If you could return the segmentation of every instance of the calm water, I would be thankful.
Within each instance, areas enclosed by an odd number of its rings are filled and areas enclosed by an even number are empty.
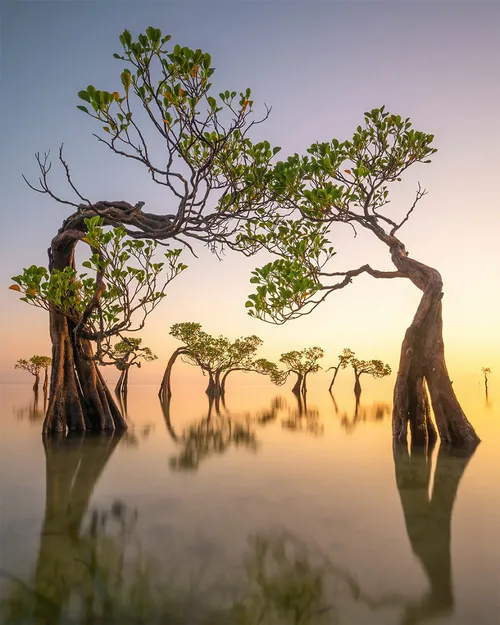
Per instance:
[[[307,406],[300,406],[291,391],[266,384],[252,386],[251,376],[234,377],[224,406],[209,406],[202,385],[177,386],[170,406],[162,409],[153,386],[130,386],[127,410],[132,430],[122,437],[43,442],[40,436],[43,402],[34,407],[30,386],[0,386],[0,483],[1,499],[0,556],[1,623],[131,623],[279,625],[283,624],[406,625],[429,622],[445,625],[492,625],[500,623],[500,398],[492,388],[488,405],[478,380],[455,380],[458,395],[483,441],[472,457],[452,456],[435,448],[429,458],[422,454],[392,453],[389,385],[366,382],[356,416],[349,388],[340,386],[333,402],[323,383],[311,381]]]

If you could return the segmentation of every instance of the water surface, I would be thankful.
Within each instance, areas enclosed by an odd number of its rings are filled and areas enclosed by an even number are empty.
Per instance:
[[[306,405],[300,404],[289,390],[235,376],[224,405],[210,405],[200,384],[177,385],[170,406],[161,406],[153,386],[131,386],[126,406],[131,429],[123,436],[42,441],[43,398],[35,405],[30,386],[0,386],[1,433],[0,446],[1,527],[0,536],[2,623],[196,623],[393,625],[430,622],[445,625],[493,625],[500,622],[500,415],[491,392],[488,403],[477,381],[455,380],[456,391],[483,441],[471,457],[436,448],[429,454],[400,450],[393,454],[390,425],[390,393],[375,383],[365,386],[357,412],[349,387],[340,385],[333,399],[319,382],[311,382]]]

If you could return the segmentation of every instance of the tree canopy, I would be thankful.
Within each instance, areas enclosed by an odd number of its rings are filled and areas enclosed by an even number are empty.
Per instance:
[[[263,247],[278,258],[252,272],[251,283],[256,285],[246,304],[251,316],[278,324],[309,314],[332,293],[346,287],[362,274],[379,279],[406,278],[423,293],[417,311],[404,337],[394,391],[393,412],[393,437],[406,445],[409,424],[413,444],[426,445],[438,437],[430,415],[428,393],[431,399],[441,441],[461,447],[475,447],[480,440],[464,413],[456,396],[446,367],[442,326],[443,279],[436,269],[410,257],[400,236],[400,232],[427,191],[418,184],[414,197],[401,213],[388,209],[390,188],[400,182],[404,173],[418,163],[429,163],[436,150],[432,145],[434,135],[413,129],[411,119],[387,112],[383,106],[364,113],[364,124],[358,126],[350,139],[314,142],[304,155],[295,154],[273,166],[269,186],[269,204],[275,208],[265,218],[249,220],[238,239],[241,251],[250,256]],[[333,230],[339,225],[348,225],[356,236],[360,227],[386,246],[395,270],[389,271],[374,268],[367,264],[341,271],[331,262],[336,253],[332,244]]]
[[[279,369],[276,364],[264,358],[255,358],[258,349],[264,342],[255,335],[237,338],[232,340],[222,335],[216,336],[211,335],[203,330],[201,324],[192,322],[175,323],[171,328],[170,334],[184,343],[184,347],[175,351],[173,357],[181,356],[184,362],[201,368],[203,372],[209,376],[209,384],[206,392],[212,395],[224,395],[228,375],[234,371],[254,372],[269,376],[272,382],[279,385],[284,383],[286,376]],[[172,365],[170,360],[167,368],[170,374]],[[162,387],[169,381],[164,379]]]
[[[53,347],[54,370],[44,431],[109,431],[128,427],[95,364],[111,364],[111,338],[142,329],[145,317],[165,295],[164,287],[186,267],[178,261],[179,249],[201,242],[218,254],[225,246],[234,247],[241,223],[257,213],[264,219],[268,207],[267,194],[270,161],[278,150],[267,141],[251,141],[255,126],[268,118],[269,108],[256,118],[250,88],[238,92],[226,89],[216,94],[210,80],[215,71],[209,53],[177,45],[169,47],[170,35],[163,35],[159,29],[149,27],[135,39],[126,29],[120,37],[122,51],[113,55],[125,65],[116,84],[103,90],[89,85],[78,94],[83,103],[77,107],[96,122],[102,131],[95,137],[112,152],[143,167],[165,193],[167,209],[160,214],[143,211],[144,201],[92,200],[76,183],[60,147],[59,162],[71,196],[66,198],[52,186],[50,154],[35,154],[40,174],[36,185],[24,178],[32,189],[74,209],[51,242],[48,269],[32,266],[17,277],[12,289],[21,292],[24,301],[49,309]],[[75,248],[79,242],[90,243],[89,268],[96,276],[79,275],[75,267]],[[168,246],[165,268],[151,256],[157,243]],[[106,254],[106,244],[117,250],[116,256]],[[137,263],[127,263],[132,255]]]
[[[438,150],[431,147],[433,135],[414,130],[409,119],[386,112],[384,107],[364,113],[364,126],[358,126],[351,140],[314,143],[307,151],[307,156],[294,155],[274,166],[270,188],[275,209],[272,218],[246,223],[246,232],[239,236],[241,250],[251,255],[262,246],[279,258],[254,271],[251,280],[257,287],[246,304],[250,315],[279,324],[311,312],[333,292],[349,285],[355,277],[364,273],[377,278],[405,277],[404,273],[374,270],[368,265],[342,272],[328,270],[327,266],[336,253],[330,242],[332,226],[338,223],[350,225],[354,233],[362,226],[383,241],[392,243],[397,232],[408,220],[417,203],[427,193],[419,186],[413,203],[404,216],[398,221],[385,214],[389,196],[389,185],[399,182],[403,173],[414,164],[431,162],[429,157]]]
[[[307,375],[310,373],[315,373],[321,369],[318,360],[324,356],[324,349],[317,347],[311,347],[300,350],[294,350],[281,354],[279,362],[283,363],[286,369],[286,375],[293,373],[298,377],[293,389],[294,394],[305,393],[307,389],[306,382]]]
[[[84,220],[86,231],[80,239],[89,246],[89,256],[81,263],[86,272],[78,271],[73,267],[66,267],[62,270],[53,268],[50,273],[43,267],[32,266],[13,278],[15,284],[9,288],[23,293],[22,301],[48,311],[53,307],[76,323],[75,331],[82,337],[97,342],[97,350],[94,358],[102,364],[112,364],[121,360],[122,353],[111,347],[111,340],[117,336],[122,338],[121,343],[128,340],[123,333],[139,331],[144,327],[146,318],[166,296],[166,289],[169,283],[188,266],[178,261],[181,249],[173,249],[165,252],[163,261],[156,258],[157,242],[153,240],[135,240],[127,236],[125,229],[121,227],[105,230],[103,217],[95,216]]]

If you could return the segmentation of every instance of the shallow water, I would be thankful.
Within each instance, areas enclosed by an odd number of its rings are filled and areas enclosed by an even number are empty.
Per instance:
[[[35,408],[30,386],[0,386],[1,433],[0,442],[0,595],[3,601],[0,619],[6,623],[192,623],[393,625],[429,622],[445,625],[492,625],[500,622],[500,403],[491,392],[488,404],[476,380],[454,380],[457,394],[483,441],[471,457],[450,454],[435,448],[427,458],[423,453],[392,453],[389,386],[366,383],[356,416],[349,388],[338,386],[334,402],[321,383],[312,380],[306,406],[300,406],[292,392],[266,384],[254,385],[249,375],[233,380],[224,405],[210,407],[200,384],[178,384],[169,407],[161,407],[153,386],[130,386],[127,409],[131,429],[123,437],[42,441],[40,434],[43,415],[43,397]]]

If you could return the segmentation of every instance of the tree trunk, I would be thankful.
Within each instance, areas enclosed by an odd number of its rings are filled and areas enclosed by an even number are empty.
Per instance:
[[[48,367],[45,367],[44,372],[44,377],[43,390],[45,396],[47,394],[48,386]]]
[[[331,394],[331,389],[332,389],[338,373],[340,366],[339,364],[337,367],[334,367],[334,374],[333,376],[328,390]]]
[[[126,396],[128,392],[128,379],[130,367],[129,367],[125,370],[125,374],[122,389],[122,395]]]
[[[355,379],[354,392],[359,404],[359,398],[361,394],[360,375],[362,375],[355,372]]]
[[[38,371],[35,375],[35,381],[33,387],[33,391],[34,389],[35,393],[38,393],[40,378]]]
[[[171,377],[173,366],[176,360],[180,355],[190,353],[185,347],[179,347],[174,351],[169,360],[166,367],[160,387],[158,395],[161,401],[163,402],[172,395],[171,384]]]
[[[407,439],[407,427],[410,423],[412,444],[424,445],[437,439],[437,435],[430,416],[430,408],[427,391],[430,395],[439,434],[442,442],[456,446],[476,446],[480,440],[461,408],[453,389],[445,363],[444,346],[442,332],[442,280],[438,271],[407,257],[402,244],[391,248],[392,259],[398,270],[404,274],[424,293],[412,323],[406,332],[401,350],[400,362],[394,391],[393,414],[393,438],[404,443]]]
[[[214,389],[215,393],[214,397],[218,400],[221,394],[221,371],[217,370],[215,374],[215,380]]]
[[[244,370],[240,368],[231,368],[226,371],[223,376],[221,380],[220,387],[220,391],[221,397],[225,397],[224,396],[226,389],[226,380],[228,376],[231,372],[239,370]]]
[[[115,387],[115,392],[117,395],[121,395],[123,391],[123,385],[125,374],[126,369],[123,369],[120,374],[119,378]]]
[[[307,392],[307,385],[306,381],[308,373],[307,371],[304,375],[303,379],[301,392],[305,395]]]
[[[83,431],[109,432],[126,429],[127,425],[118,408],[95,362],[91,360],[93,352],[89,341],[75,336],[75,322],[53,308],[50,309],[50,332],[52,343],[52,366],[48,407],[43,427],[43,433],[85,432]],[[74,266],[74,250],[78,237],[78,232],[63,230],[53,239],[50,254],[50,270],[56,269],[60,270]]]
[[[300,395],[302,390],[303,378],[303,374],[301,374],[297,373],[297,380],[293,388],[292,387],[292,392],[297,395]]]
[[[220,371],[216,371],[215,374],[211,371],[208,371],[209,377],[209,381],[208,385],[206,389],[206,394],[212,399],[220,396]]]
[[[211,371],[208,372],[209,380],[205,393],[210,397],[213,397],[215,381],[213,375]]]

